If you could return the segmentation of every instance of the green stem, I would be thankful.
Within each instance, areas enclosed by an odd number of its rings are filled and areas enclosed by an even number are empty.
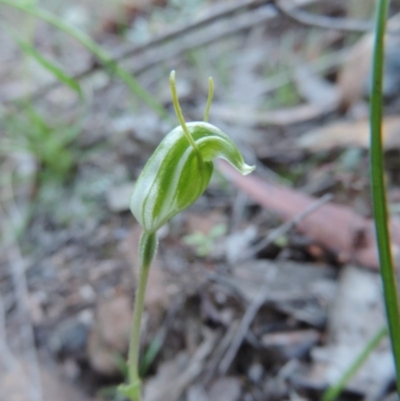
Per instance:
[[[141,328],[141,324],[145,293],[150,266],[156,254],[158,242],[156,234],[143,232],[139,244],[139,281],[136,292],[135,303],[134,309],[129,353],[128,360],[128,375],[129,383],[119,387],[120,392],[132,401],[141,401],[141,380],[139,374],[139,359]]]
[[[379,253],[380,266],[386,310],[393,354],[395,360],[397,391],[400,392],[400,313],[395,271],[391,249],[391,243],[388,222],[388,216],[384,175],[382,136],[383,102],[382,97],[382,85],[384,66],[384,45],[386,22],[390,0],[379,0],[377,8],[372,80],[372,87],[370,113],[371,137],[370,167],[374,218],[376,230],[376,236]]]

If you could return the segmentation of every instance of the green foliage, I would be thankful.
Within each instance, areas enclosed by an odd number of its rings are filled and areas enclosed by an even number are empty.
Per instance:
[[[272,109],[282,107],[288,107],[293,106],[299,103],[301,99],[298,93],[295,84],[292,82],[290,82],[285,85],[280,86],[274,93],[271,98],[266,101],[266,108]]]
[[[0,0],[0,4],[4,4],[39,18],[47,22],[75,39],[100,60],[110,73],[114,74],[120,78],[130,89],[133,93],[141,99],[161,117],[165,119],[169,119],[167,113],[163,106],[141,86],[135,78],[126,70],[117,64],[109,54],[86,34],[74,27],[66,23],[55,15],[47,11],[35,6],[28,2],[9,0]]]
[[[29,106],[23,111],[17,115],[8,116],[2,120],[1,124],[4,128],[6,140],[3,139],[2,151],[6,152],[15,151],[31,153],[36,159],[41,168],[41,178],[46,179],[53,180],[61,182],[68,178],[75,165],[75,161],[78,155],[77,151],[71,146],[74,140],[80,131],[79,125],[65,125],[61,124],[53,126],[49,124],[33,107]]]
[[[8,28],[5,29],[7,30],[24,53],[24,54],[33,59],[51,74],[59,81],[67,86],[78,94],[82,99],[83,94],[79,83],[75,79],[71,77],[67,74],[53,62],[45,57],[39,52],[28,42],[24,41],[16,35],[13,31]]]
[[[195,232],[192,234],[186,235],[183,239],[184,243],[188,245],[194,246],[197,256],[202,257],[209,256],[211,253],[215,245],[215,241],[225,235],[227,231],[227,228],[225,224],[218,224],[213,227],[208,234],[206,234],[199,232]]]
[[[165,331],[163,330],[157,334],[151,342],[148,347],[141,361],[140,366],[140,376],[144,376],[148,371],[161,349],[164,343],[165,337]]]

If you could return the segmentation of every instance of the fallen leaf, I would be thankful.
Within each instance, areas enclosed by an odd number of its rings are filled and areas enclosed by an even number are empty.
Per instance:
[[[327,104],[317,105],[309,103],[307,104],[302,104],[297,106],[278,109],[267,111],[258,111],[249,109],[244,106],[237,108],[230,106],[213,105],[211,112],[212,116],[233,125],[237,124],[238,125],[248,127],[253,127],[270,125],[277,126],[285,126],[308,121],[324,116],[335,109],[337,105],[331,104]]]
[[[305,218],[296,227],[311,239],[337,255],[338,259],[343,263],[351,261],[364,266],[377,269],[379,265],[375,237],[374,222],[357,214],[351,208],[331,202],[323,205]],[[293,189],[275,184],[262,179],[253,174],[248,176],[242,176],[225,162],[219,160],[218,167],[223,174],[239,188],[249,195],[252,199],[267,209],[275,211],[286,221],[292,221],[299,213],[303,212],[316,202],[316,198],[303,194]],[[390,221],[390,226],[392,237],[392,250],[396,265],[400,266],[400,220],[393,216]]]
[[[339,74],[338,81],[338,87],[340,95],[340,109],[347,110],[356,104],[368,90],[368,83],[371,66],[373,43],[373,34],[367,34],[362,37],[353,47],[349,54],[348,60],[344,64]],[[387,35],[385,40],[386,54],[384,77],[384,86],[383,88],[384,96],[393,96],[393,89],[399,85],[399,38],[394,35]],[[400,24],[400,14],[398,13],[388,20],[388,30],[398,31]]]
[[[349,122],[345,121],[335,122],[326,126],[312,130],[300,137],[297,141],[297,146],[301,148],[314,152],[324,150],[328,150],[341,147],[342,148],[353,146],[364,148],[369,148],[369,141],[370,125],[367,119]],[[383,123],[383,142],[386,150],[400,148],[400,117],[385,117]]]
[[[340,105],[341,109],[346,110],[350,108],[361,99],[364,91],[365,85],[370,69],[370,62],[372,55],[373,36],[370,33],[358,41],[353,47],[349,54],[348,59],[343,66],[339,74],[338,81],[338,87],[340,95]]]

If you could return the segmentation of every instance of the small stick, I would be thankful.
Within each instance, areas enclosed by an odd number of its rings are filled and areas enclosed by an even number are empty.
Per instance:
[[[264,248],[268,246],[295,227],[302,221],[311,214],[319,208],[333,199],[332,194],[326,194],[313,203],[303,211],[299,213],[291,220],[283,224],[270,232],[267,237],[263,239],[253,247],[245,252],[238,262],[243,262],[248,260]]]
[[[7,344],[6,338],[5,321],[5,314],[3,301],[0,295],[0,351],[1,359],[7,370],[11,370],[18,366],[18,363],[16,359]]]
[[[260,308],[264,303],[267,298],[266,292],[268,281],[268,277],[265,277],[264,283],[260,289],[258,294],[246,310],[236,334],[229,348],[219,366],[219,372],[221,375],[225,375],[232,363],[249,329],[251,324]],[[297,215],[290,221],[282,225],[273,231],[265,240],[260,243],[249,253],[245,255],[245,258],[251,257],[254,253],[254,249],[257,252],[269,243],[273,242],[279,237],[290,230],[302,221],[302,220],[315,211],[320,207],[332,199],[332,194],[326,194],[311,205],[305,210]]]
[[[255,317],[258,311],[265,301],[267,296],[265,295],[266,285],[265,281],[257,296],[247,309],[242,319],[238,329],[234,338],[229,348],[221,362],[218,368],[219,373],[222,375],[226,374],[234,359],[249,329],[251,324]]]
[[[330,29],[354,33],[364,33],[372,31],[374,25],[370,22],[352,19],[334,18],[314,14],[295,8],[291,5],[287,5],[285,1],[277,0],[275,2],[275,6],[282,14],[299,23],[304,25],[326,29]]]

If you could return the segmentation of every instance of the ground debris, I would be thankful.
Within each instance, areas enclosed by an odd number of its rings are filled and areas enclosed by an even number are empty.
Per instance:
[[[367,267],[377,269],[379,265],[373,221],[358,214],[351,208],[347,206],[331,202],[325,204],[308,216],[297,225],[298,229],[315,242],[334,253],[341,264],[352,261]],[[233,182],[266,209],[275,211],[286,221],[292,221],[299,213],[303,212],[317,200],[290,187],[276,184],[270,180],[263,180],[255,175],[244,177],[239,174],[226,163],[221,162],[218,167]],[[400,220],[395,216],[389,221],[392,234],[392,243],[394,259],[396,264],[400,264]],[[326,224],[327,220],[331,224]]]
[[[375,269],[378,265],[371,214],[367,170],[368,129],[366,88],[372,37],[364,37],[352,48],[355,38],[338,29],[310,29],[287,17],[276,2],[253,0],[221,1],[72,0],[67,4],[45,1],[41,5],[85,32],[118,63],[102,63],[73,38],[36,19],[33,44],[37,51],[79,82],[84,96],[79,97],[26,54],[22,55],[14,40],[0,32],[2,51],[0,55],[1,110],[0,123],[1,172],[0,193],[1,251],[12,241],[19,245],[24,263],[20,277],[27,277],[26,298],[17,293],[21,283],[14,274],[18,259],[0,251],[0,401],[116,401],[115,386],[123,380],[138,272],[138,245],[141,229],[129,212],[130,192],[149,156],[167,133],[178,123],[172,109],[167,73],[176,68],[178,75],[177,89],[186,121],[201,121],[207,96],[207,79],[211,74],[215,82],[215,100],[208,119],[238,143],[248,163],[258,167],[252,176],[236,178],[235,172],[218,166],[206,191],[190,209],[175,217],[159,233],[159,253],[151,268],[145,301],[141,355],[149,358],[144,379],[145,401],[317,401],[327,385],[335,381],[383,321],[378,273],[342,265],[350,262]],[[388,34],[385,95],[390,103],[383,125],[385,149],[389,157],[387,180],[393,214],[398,214],[399,192],[398,154],[400,146],[398,40]],[[344,401],[362,397],[367,401],[382,401],[393,386],[393,369],[387,343],[383,342],[341,396]],[[348,19],[368,19],[366,5],[356,1],[289,0],[285,7],[336,23]],[[55,171],[65,158],[72,161],[69,173],[53,180],[47,157],[53,156]],[[400,263],[400,220],[395,216],[391,219],[395,260]],[[24,362],[18,350],[34,353],[51,352],[52,361]],[[22,26],[24,17],[1,6],[5,25]],[[163,120],[148,103],[152,98],[169,116]],[[125,68],[129,85],[121,81],[114,68]],[[27,328],[33,333],[27,347],[21,340]],[[27,300],[26,315],[19,315],[20,300]],[[32,373],[35,367],[41,374],[42,382]],[[226,182],[226,177],[237,184],[238,189]]]
[[[306,133],[298,139],[297,144],[300,148],[313,152],[336,149],[337,148],[352,147],[369,148],[369,121],[365,119],[354,121],[337,121],[328,125],[320,127]],[[386,150],[395,149],[400,148],[400,142],[399,138],[400,128],[400,118],[396,116],[383,118],[383,143]]]
[[[178,354],[173,360],[166,362],[160,366],[157,375],[146,384],[144,394],[144,401],[157,401],[160,399],[167,401],[177,401],[190,384],[202,373],[206,359],[213,350],[218,338],[217,334],[207,330],[204,334],[204,339],[192,356],[184,352]]]
[[[125,354],[128,348],[130,335],[132,312],[132,299],[124,294],[110,299],[100,301],[96,309],[94,324],[89,335],[88,350],[88,355],[92,368],[105,375],[114,375],[119,372],[119,368],[117,364],[117,355]]]
[[[133,189],[134,183],[128,183],[117,186],[118,187],[111,188],[107,195],[107,204],[110,210],[111,211],[116,213],[128,211],[129,209],[129,202],[131,193]]]
[[[32,384],[26,375],[26,371],[27,363],[21,357],[15,360],[16,364],[13,368],[5,369],[0,365],[0,400],[3,401],[61,401],[97,401],[88,397],[79,390],[74,384],[70,382],[64,377],[60,368],[52,362],[41,361],[38,367],[40,374],[40,393]]]
[[[233,271],[232,277],[224,277],[225,280],[236,288],[246,300],[250,301],[255,299],[262,290],[265,294],[265,300],[271,302],[282,303],[294,301],[305,301],[311,298],[320,299],[322,305],[327,305],[334,299],[335,293],[335,270],[326,266],[319,266],[288,261],[273,262],[265,260],[260,260],[256,261],[251,261],[237,266]]]
[[[329,320],[327,338],[327,344],[321,347],[316,347],[311,354],[314,362],[308,378],[316,385],[322,386],[335,383],[349,367],[363,350],[367,343],[385,323],[385,316],[381,294],[380,278],[376,273],[367,271],[353,266],[346,266],[342,272],[339,279],[337,296],[329,309]],[[348,385],[348,389],[359,394],[371,396],[374,394],[378,395],[394,378],[394,368],[390,345],[387,337],[372,353],[367,360]]]

